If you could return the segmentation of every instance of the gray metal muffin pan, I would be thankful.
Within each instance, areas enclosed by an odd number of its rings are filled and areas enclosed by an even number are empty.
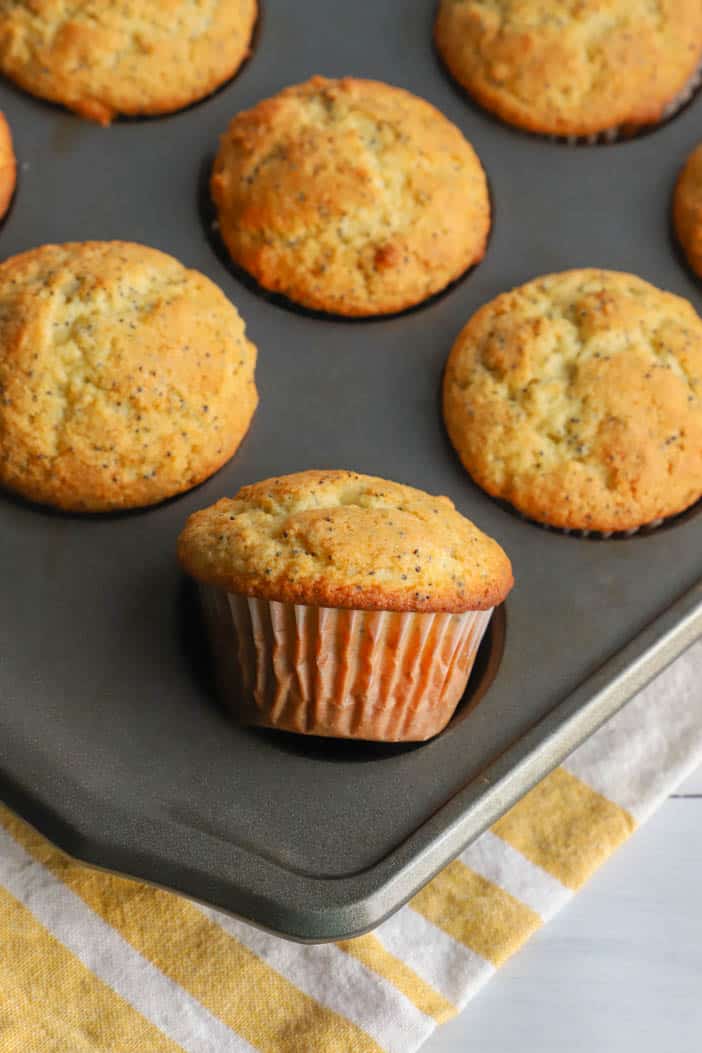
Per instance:
[[[668,205],[678,167],[702,134],[702,97],[656,132],[624,144],[574,148],[521,134],[478,110],[449,82],[431,46],[432,4],[426,0],[363,0],[346,6],[267,0],[255,52],[237,78],[209,100],[171,117],[98,127],[1,84],[0,105],[10,120],[21,165],[18,193],[0,235],[2,257],[44,242],[94,238],[133,239],[163,249],[212,277],[239,308],[260,351],[258,374],[261,404],[248,437],[232,462],[199,489],[152,510],[94,518],[56,514],[5,496],[0,499],[0,797],[50,838],[82,860],[183,892],[294,939],[321,942],[372,928],[404,901],[702,632],[702,521],[698,508],[646,536],[606,541],[565,536],[523,521],[479,491],[464,473],[445,436],[438,395],[444,360],[460,327],[480,304],[506,289],[543,272],[590,264],[631,271],[702,305],[702,290],[672,246]],[[507,549],[518,582],[486,643],[468,696],[448,730],[426,745],[404,748],[320,741],[238,728],[213,700],[197,613],[174,559],[175,540],[186,516],[249,481],[309,467],[349,467],[444,493]],[[373,76],[405,87],[431,100],[466,133],[485,163],[494,203],[494,226],[486,259],[471,274],[429,305],[392,319],[350,323],[305,315],[261,295],[216,253],[203,186],[217,138],[234,112],[312,74]]]

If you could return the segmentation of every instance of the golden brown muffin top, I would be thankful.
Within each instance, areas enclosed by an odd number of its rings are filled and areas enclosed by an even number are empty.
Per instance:
[[[350,316],[396,312],[416,304],[440,290],[483,257],[490,223],[490,207],[485,175],[475,153],[460,131],[430,104],[401,89],[373,81],[350,78],[330,80],[315,76],[235,116],[222,138],[211,181],[212,194],[218,208],[221,234],[234,260],[266,287],[310,308]]]
[[[244,325],[235,308],[209,279],[157,250],[125,242],[90,242],[43,246],[0,263],[0,483],[33,500],[72,510],[99,511],[151,504],[189,488],[216,471],[233,453],[247,429],[257,401],[254,377],[256,350],[244,336]]]
[[[10,129],[4,114],[0,111],[0,220],[4,216],[9,206],[15,188],[16,178],[16,163]]]
[[[681,172],[675,189],[673,212],[676,233],[691,267],[702,278],[702,143],[691,154]]]
[[[500,546],[457,512],[449,498],[432,496],[412,487],[348,471],[316,471],[312,470],[245,485],[233,499],[224,499],[190,517],[178,541],[178,556],[185,570],[196,579],[238,593],[278,601],[341,608],[428,611],[458,611],[490,608],[503,601],[513,584],[510,562]]]
[[[575,270],[539,278],[500,296],[480,309],[461,332],[449,356],[444,383],[444,414],[451,440],[473,479],[490,494],[508,501],[529,517],[561,528],[626,531],[680,512],[702,496],[702,321],[688,302],[631,275],[598,270]]]
[[[82,116],[106,125],[117,115],[153,115],[174,111],[205,96],[234,74],[247,54],[257,13],[257,0],[84,0],[79,4],[60,0],[2,0],[0,23],[0,70],[27,91],[70,108]]]
[[[451,73],[480,103],[506,121],[534,132],[567,136],[585,136],[619,128],[626,132],[661,120],[668,106],[683,92],[702,60],[702,4],[697,0],[543,0],[440,0],[435,30],[436,43]]]

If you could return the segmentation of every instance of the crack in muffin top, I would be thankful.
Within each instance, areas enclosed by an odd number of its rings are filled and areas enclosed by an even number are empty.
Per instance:
[[[104,0],[3,0],[0,24],[0,70],[27,91],[70,108],[82,116],[106,125],[117,115],[154,115],[174,111],[205,97],[233,75],[247,55],[257,14],[257,0],[116,0],[107,4]]]
[[[194,579],[242,594],[277,601],[341,608],[456,612],[491,608],[504,600],[513,583],[510,561],[498,544],[457,511],[449,498],[433,496],[408,486],[352,472],[311,470],[243,486],[237,495],[191,515],[178,541],[180,564]]]
[[[221,235],[234,260],[267,289],[280,293],[306,307],[348,316],[398,312],[438,292],[483,257],[490,223],[490,207],[485,175],[476,154],[457,127],[430,104],[401,89],[378,82],[351,78],[330,80],[315,76],[235,116],[221,140],[210,185],[218,211]]]
[[[234,453],[247,429],[258,400],[253,376],[257,351],[245,337],[244,325],[235,308],[209,279],[165,254],[137,244],[118,242],[90,242],[42,246],[0,264],[0,482],[30,499],[71,510],[98,511],[151,504],[189,488],[213,473]]]
[[[436,44],[450,72],[478,102],[506,121],[533,132],[563,136],[586,136],[612,130],[626,133],[661,120],[685,90],[702,62],[702,4],[697,0],[565,0],[556,4],[547,0],[440,0],[435,29]]]
[[[683,511],[702,496],[702,321],[689,302],[628,274],[587,269],[545,276],[504,294],[482,307],[464,327],[449,356],[444,381],[444,414],[451,441],[473,479],[490,494],[509,501],[528,517],[559,527],[603,531],[626,531]]]

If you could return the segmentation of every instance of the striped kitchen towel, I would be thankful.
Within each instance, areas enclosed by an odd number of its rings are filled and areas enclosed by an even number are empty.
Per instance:
[[[0,1053],[175,1053],[229,1053],[258,1050],[274,1053],[412,1053],[438,1024],[456,1013],[513,952],[565,902],[702,759],[702,641],[642,693],[373,934],[328,946],[296,946],[172,894],[82,867],[68,859],[6,810],[0,808]]]

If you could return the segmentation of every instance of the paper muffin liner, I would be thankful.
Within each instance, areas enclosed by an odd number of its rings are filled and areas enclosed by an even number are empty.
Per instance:
[[[592,538],[604,540],[612,538],[627,538],[632,537],[642,532],[646,533],[654,531],[667,520],[660,518],[641,525],[641,526],[619,531],[612,530],[606,531],[600,531],[592,529],[568,528],[557,527],[549,524],[534,520],[530,520],[525,516],[520,516],[525,520],[534,522],[546,529],[555,532],[582,538]]]
[[[646,535],[654,532],[663,525],[668,523],[687,513],[696,506],[697,502],[678,512],[666,517],[660,517],[643,523],[638,526],[622,530],[599,530],[591,528],[563,527],[529,516],[505,498],[495,497],[495,501],[505,511],[524,522],[550,532],[578,538],[589,538],[597,540],[624,539],[632,537],[639,534]]]
[[[561,528],[559,532],[585,538],[590,537],[606,540],[615,537],[627,538],[632,537],[642,532],[653,532],[666,521],[662,517],[639,526],[620,531],[611,530],[607,531],[600,531],[589,529]],[[552,527],[551,529],[558,530],[559,528]]]
[[[585,136],[572,135],[568,136],[551,135],[547,137],[550,141],[564,143],[568,145],[604,145],[634,138],[648,131],[653,131],[676,115],[690,100],[702,84],[702,66],[700,66],[684,87],[665,107],[658,122],[635,127],[623,125],[613,127],[600,132]]]
[[[665,523],[677,517],[658,518],[638,526],[624,530],[613,530],[601,531],[593,529],[560,527],[529,517],[513,506],[503,503],[511,512],[515,513],[522,520],[540,527],[545,530],[555,533],[581,538],[590,538],[598,540],[607,540],[613,538],[629,538],[641,533],[645,534],[652,533]]]
[[[218,689],[223,701],[243,723],[310,735],[391,742],[426,740],[445,728],[463,694],[493,610],[452,613],[370,611],[289,604],[246,597],[215,586],[200,585],[200,595],[212,646]]]

